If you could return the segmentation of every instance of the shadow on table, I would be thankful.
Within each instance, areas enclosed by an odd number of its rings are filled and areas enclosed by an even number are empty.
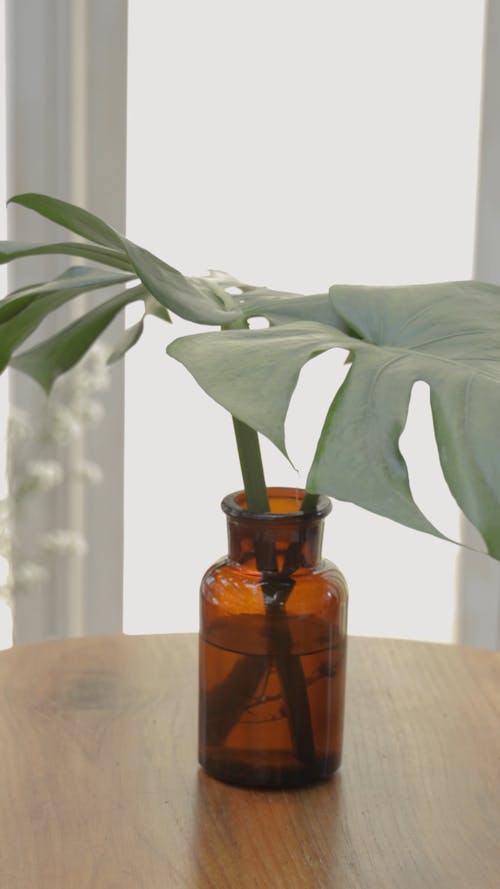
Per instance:
[[[297,885],[326,887],[334,885],[335,863],[338,855],[345,857],[346,843],[341,771],[326,783],[305,788],[284,791],[241,788],[224,784],[212,778],[200,769],[196,778],[192,814],[193,858],[191,863],[193,884],[220,889],[242,889],[246,887],[271,886],[275,889]]]

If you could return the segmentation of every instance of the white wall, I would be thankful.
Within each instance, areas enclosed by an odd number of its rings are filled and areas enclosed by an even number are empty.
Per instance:
[[[148,0],[130,0],[129,22],[128,235],[188,274],[221,267],[243,279],[301,292],[325,290],[332,283],[401,283],[470,278],[472,269],[483,15],[483,0],[348,0],[267,0],[249,4],[232,0],[173,0],[167,5]],[[167,341],[192,329],[177,321],[172,331],[152,319],[146,336],[126,361],[125,632],[189,631],[197,627],[197,588],[204,569],[225,550],[224,522],[217,505],[224,494],[241,486],[229,418],[200,392],[182,367],[163,354]],[[343,568],[351,587],[350,632],[448,641],[453,638],[456,548],[368,514],[351,505],[337,503],[328,525],[324,551]],[[275,484],[304,481],[315,443],[309,428],[319,429],[341,371],[341,355],[328,354],[305,369],[288,421],[290,451],[301,471],[299,479],[270,447],[264,447],[269,480]],[[407,436],[412,479],[418,499],[442,529],[458,536],[458,511],[444,488],[434,450],[421,428],[429,425],[424,384],[416,391],[410,421],[419,427]]]

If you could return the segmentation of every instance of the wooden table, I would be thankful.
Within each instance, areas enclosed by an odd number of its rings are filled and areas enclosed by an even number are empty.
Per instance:
[[[23,647],[0,654],[0,888],[10,889],[260,889],[499,889],[500,877],[500,653],[412,642],[351,638],[344,767],[328,784],[288,792],[247,790],[220,784],[198,769],[196,759],[196,638],[192,636],[121,637],[70,640]]]

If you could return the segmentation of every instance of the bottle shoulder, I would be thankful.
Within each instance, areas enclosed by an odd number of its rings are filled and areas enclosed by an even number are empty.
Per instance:
[[[226,576],[245,577],[250,581],[252,578],[257,582],[261,582],[262,575],[252,562],[249,565],[231,560],[227,555],[219,559],[210,566],[206,571],[202,579],[202,584],[208,579],[214,577],[219,579]],[[311,567],[302,567],[293,572],[292,576],[296,582],[303,577],[324,577],[341,581],[346,584],[345,578],[340,569],[336,564],[327,559],[323,559]]]
[[[321,565],[321,576],[330,582],[342,589],[346,596],[348,596],[348,586],[346,578],[338,566],[334,563],[327,559],[323,559]]]
[[[248,570],[247,566],[231,561],[228,557],[223,557],[213,564],[206,572],[202,579],[200,592],[203,599],[212,601],[217,605],[225,605],[234,608],[262,609],[264,586],[261,573],[256,570]],[[312,568],[300,568],[291,575],[292,587],[288,599],[288,607],[303,609],[318,607],[320,603],[332,600],[342,603],[347,601],[348,595],[347,583],[340,569],[331,561],[324,559]],[[287,583],[281,579],[278,579],[278,583]]]

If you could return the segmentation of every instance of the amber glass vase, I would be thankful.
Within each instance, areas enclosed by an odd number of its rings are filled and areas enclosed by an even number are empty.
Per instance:
[[[324,518],[332,509],[329,499],[321,496],[313,513],[299,511],[304,491],[276,487],[268,490],[271,513],[256,515],[247,511],[244,493],[228,495],[221,504],[227,517],[229,553],[206,572],[201,585],[200,652],[199,762],[210,774],[222,780],[243,785],[284,787],[297,786],[328,778],[341,764],[346,657],[347,586],[341,572],[321,555]]]

